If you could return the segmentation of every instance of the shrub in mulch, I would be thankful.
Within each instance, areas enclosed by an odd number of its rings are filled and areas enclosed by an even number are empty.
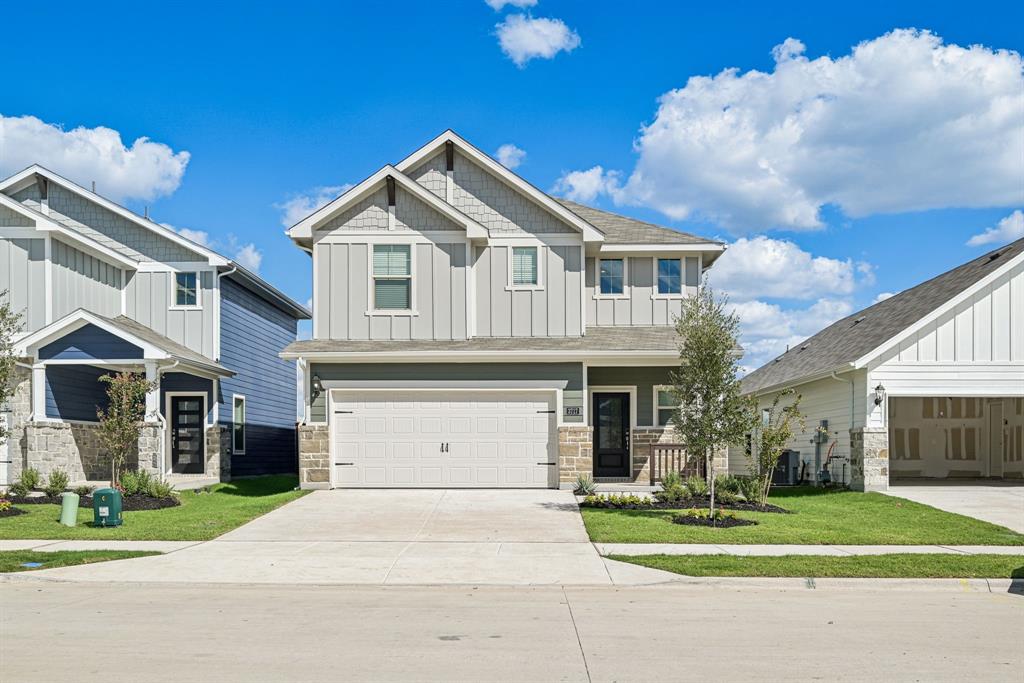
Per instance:
[[[136,494],[122,497],[122,511],[129,511],[153,510],[179,506],[181,501],[175,496],[158,498],[143,494]],[[8,496],[7,499],[16,504],[26,504],[30,505],[41,504],[50,504],[61,505],[62,501],[60,497],[44,496]],[[79,507],[91,509],[93,505],[92,496],[84,496],[79,498]]]
[[[661,501],[632,494],[624,495],[613,495],[590,495],[580,503],[581,507],[638,510],[673,510],[693,508],[708,508],[711,500],[707,497],[695,497],[666,501]],[[716,498],[716,507],[730,510],[756,512],[792,514],[789,510],[773,505],[759,505],[743,501],[723,502]]]
[[[26,513],[26,511],[12,506],[0,509],[0,518],[11,517],[17,516]]]
[[[730,528],[734,527],[756,525],[757,521],[746,519],[738,518],[733,514],[717,512],[713,518],[706,510],[693,510],[685,514],[673,516],[671,521],[676,524],[720,528]]]

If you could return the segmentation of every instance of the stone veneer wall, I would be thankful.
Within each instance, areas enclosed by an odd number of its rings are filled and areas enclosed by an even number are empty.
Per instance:
[[[8,472],[8,481],[13,482],[17,480],[22,470],[27,446],[24,431],[24,426],[31,413],[31,371],[15,365],[12,384],[13,390],[7,405],[0,406],[0,411],[4,411],[8,418],[8,426],[11,432],[7,445],[10,462]]]
[[[230,430],[227,425],[217,424],[206,428],[206,456],[205,475],[217,478],[221,481],[229,481],[231,476],[231,455]]]
[[[888,489],[889,475],[889,451],[888,430],[884,428],[857,428],[850,430],[851,489],[862,491],[883,491]]]
[[[571,488],[576,479],[577,475],[582,474],[593,476],[593,447],[592,440],[593,428],[585,425],[564,425],[558,427],[558,451],[559,483],[562,488]]]
[[[327,424],[302,424],[298,426],[299,436],[299,466],[300,488],[309,489],[325,489],[330,487],[330,471],[329,432]]]

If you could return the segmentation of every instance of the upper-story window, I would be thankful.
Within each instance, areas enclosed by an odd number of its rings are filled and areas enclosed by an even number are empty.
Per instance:
[[[682,284],[681,259],[658,258],[658,293],[665,295],[678,295],[682,293]]]
[[[380,244],[373,246],[372,268],[373,274],[374,306],[375,310],[411,310],[412,289],[411,245],[400,245]]]
[[[195,307],[199,306],[198,274],[195,272],[180,272],[175,274],[174,305],[178,307]]]
[[[516,246],[511,248],[511,287],[516,288],[531,288],[540,286],[540,279],[539,246]]]
[[[622,295],[624,292],[624,259],[602,259],[599,260],[599,293],[605,295]]]

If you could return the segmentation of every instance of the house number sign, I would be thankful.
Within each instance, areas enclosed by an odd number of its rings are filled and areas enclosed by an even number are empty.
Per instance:
[[[575,406],[565,406],[565,416],[570,417],[576,417],[581,416],[581,407]]]

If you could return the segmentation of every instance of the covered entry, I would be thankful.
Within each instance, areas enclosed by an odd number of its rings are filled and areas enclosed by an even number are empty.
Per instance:
[[[894,484],[923,480],[957,480],[981,478],[1024,479],[1024,397],[960,397],[934,396],[929,397],[889,397],[890,481]]]

